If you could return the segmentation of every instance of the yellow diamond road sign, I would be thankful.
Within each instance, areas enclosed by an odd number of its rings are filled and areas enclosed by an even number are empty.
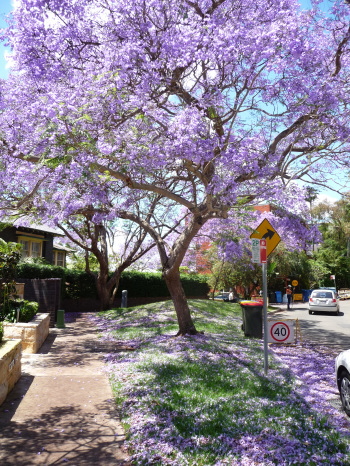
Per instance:
[[[269,256],[279,243],[281,239],[277,232],[272,226],[266,218],[262,222],[250,236],[250,238],[262,239],[266,239],[266,251],[267,257]]]

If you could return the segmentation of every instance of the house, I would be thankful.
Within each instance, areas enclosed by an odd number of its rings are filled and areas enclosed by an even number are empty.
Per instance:
[[[253,209],[262,212],[260,213],[271,212],[276,209],[275,208],[275,207],[269,204],[264,204],[266,205],[259,205],[253,206]]]
[[[64,267],[66,267],[67,263],[67,254],[73,252],[73,249],[67,247],[61,244],[57,238],[54,238],[53,245],[53,265]]]
[[[57,237],[62,237],[65,235],[58,230],[57,230],[46,225],[31,223],[19,219],[14,221],[12,225],[10,222],[0,223],[0,238],[7,242],[14,242],[22,244],[22,258],[43,258],[50,264],[66,267],[66,254],[71,251],[58,242]]]

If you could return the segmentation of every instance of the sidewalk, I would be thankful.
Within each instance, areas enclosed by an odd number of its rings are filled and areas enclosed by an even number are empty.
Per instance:
[[[287,303],[272,303],[268,305],[275,310],[274,311],[270,311],[270,313],[274,313],[288,311],[287,307]],[[291,302],[291,310],[297,310],[308,309],[308,302],[304,302],[299,301],[295,302]]]
[[[0,407],[0,466],[58,465],[63,464],[74,466],[90,465],[89,466],[126,465],[126,454],[123,450],[123,430],[118,420],[118,414],[112,399],[112,393],[107,377],[101,370],[103,366],[102,356],[104,349],[98,341],[97,331],[89,321],[87,316],[82,315],[75,322],[66,324],[66,329],[50,329],[50,334],[38,354],[22,355],[22,376],[4,403]]]

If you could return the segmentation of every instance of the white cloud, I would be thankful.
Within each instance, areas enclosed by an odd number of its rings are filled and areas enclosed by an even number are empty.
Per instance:
[[[317,195],[317,199],[315,200],[315,204],[326,202],[333,204],[341,199],[341,196],[331,191],[330,192],[326,192],[320,193]]]

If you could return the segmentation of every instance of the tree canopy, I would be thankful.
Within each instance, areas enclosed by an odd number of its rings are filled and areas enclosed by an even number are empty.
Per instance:
[[[316,7],[303,13],[295,0],[245,2],[241,0],[133,0],[22,0],[13,13],[11,26],[4,34],[12,49],[12,74],[1,86],[1,126],[2,170],[0,177],[4,201],[23,206],[37,194],[50,191],[67,200],[60,212],[50,213],[55,222],[99,196],[103,203],[104,185],[117,187],[119,194],[115,215],[135,222],[147,231],[157,245],[164,276],[175,304],[181,333],[196,333],[179,279],[179,267],[193,238],[208,221],[231,218],[232,212],[257,203],[275,203],[297,213],[305,202],[305,194],[294,182],[302,179],[314,185],[328,183],[329,172],[348,165],[349,135],[349,4],[343,1],[333,1],[331,14],[325,15]],[[172,213],[165,228],[177,227],[171,241],[164,241],[156,219],[135,213],[133,206],[139,193],[159,197]],[[93,186],[82,198],[75,198],[70,183],[90,179]],[[300,219],[286,216],[292,231]],[[55,188],[63,178],[66,184],[64,192]]]

